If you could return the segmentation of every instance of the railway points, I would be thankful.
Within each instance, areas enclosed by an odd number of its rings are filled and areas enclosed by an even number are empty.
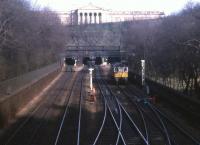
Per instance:
[[[57,12],[47,8],[37,8],[36,3],[43,0],[32,0],[35,4],[23,0],[0,0],[0,129],[0,145],[200,145],[200,56],[200,31],[199,26],[200,2],[190,2],[179,12],[165,15],[162,11],[141,10],[119,11],[109,10],[91,4],[68,11]],[[112,6],[118,3],[113,0]]]
[[[199,140],[182,127],[173,121],[173,119],[169,117],[153,104],[141,93],[133,87],[129,83],[123,84],[110,83],[110,77],[113,76],[111,72],[113,68],[108,65],[100,65],[93,66],[94,70],[93,81],[93,89],[95,89],[95,101],[90,102],[89,93],[91,91],[90,80],[89,67],[81,65],[73,66],[71,67],[81,67],[75,71],[61,71],[61,77],[50,91],[46,93],[45,99],[42,100],[39,106],[32,111],[29,116],[18,121],[16,125],[5,130],[5,134],[1,136],[0,141],[5,145],[31,145],[35,144],[40,145],[46,144],[63,145],[86,145],[90,144],[95,145],[105,145],[110,144],[121,145],[125,145],[129,144],[134,145],[179,145],[199,145]],[[68,68],[69,64],[64,67]]]

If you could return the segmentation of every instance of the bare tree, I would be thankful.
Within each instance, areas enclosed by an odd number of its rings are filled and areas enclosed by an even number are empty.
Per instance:
[[[136,73],[140,73],[140,59],[147,59],[147,71],[150,78],[155,80],[162,79],[162,83],[171,87],[177,88],[177,86],[181,86],[183,91],[187,94],[199,94],[200,78],[200,51],[200,32],[199,28],[200,22],[200,5],[198,4],[189,3],[180,13],[169,16],[157,21],[142,21],[134,22],[127,24],[124,32],[123,39],[124,46],[129,48],[129,51],[134,53],[134,57],[130,55],[130,59],[132,60],[132,64],[133,69]]]
[[[66,42],[66,28],[62,25],[58,16],[54,13],[47,9],[36,11],[32,10],[28,2],[21,0],[9,0],[5,1],[0,1],[0,75],[0,80],[4,80],[21,74],[41,67],[48,64],[52,63],[58,60],[58,55],[63,49]]]

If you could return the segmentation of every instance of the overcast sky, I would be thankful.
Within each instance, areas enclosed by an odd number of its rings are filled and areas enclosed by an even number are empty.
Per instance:
[[[63,11],[67,11],[81,7],[91,3],[94,5],[107,9],[120,10],[154,10],[163,11],[167,14],[171,14],[172,13],[177,12],[183,8],[186,4],[187,2],[192,1],[190,0],[27,0],[30,1],[34,4],[36,3],[36,5],[42,7],[48,7],[52,9],[52,10]],[[200,0],[192,0],[194,2],[199,2],[200,4]]]

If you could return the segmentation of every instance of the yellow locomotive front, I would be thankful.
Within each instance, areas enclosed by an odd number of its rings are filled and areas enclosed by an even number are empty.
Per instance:
[[[113,75],[114,79],[118,84],[119,81],[123,81],[127,82],[128,80],[128,66],[127,66],[120,64],[116,64],[118,65],[114,65],[113,68]]]

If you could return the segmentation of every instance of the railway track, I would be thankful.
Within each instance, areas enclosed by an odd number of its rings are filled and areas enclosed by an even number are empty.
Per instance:
[[[65,106],[65,110],[62,116],[58,130],[56,136],[55,140],[54,145],[65,145],[63,144],[73,145],[77,144],[78,145],[80,144],[80,139],[81,117],[82,99],[83,79],[83,75],[84,74],[80,75],[74,83],[72,87],[67,101]],[[72,96],[80,96],[77,98]],[[77,109],[78,108],[80,109]]]
[[[136,100],[143,100],[137,103],[141,106],[140,107],[149,121],[151,121],[154,125],[158,127],[160,131],[164,130],[164,134],[168,133],[167,137],[165,134],[165,139],[167,139],[168,144],[175,144],[180,145],[178,144],[185,145],[199,145],[200,143],[196,138],[191,135],[182,127],[180,127],[180,126],[177,122],[173,121],[173,119],[166,115],[156,107],[153,105],[143,97],[136,97],[139,96],[138,91],[134,92],[132,88],[124,89],[120,88],[121,91],[126,94],[126,95],[129,99],[129,101],[133,102],[133,103],[138,101]],[[151,127],[151,131],[154,130],[151,125],[147,125]],[[157,122],[159,122],[162,124],[158,126]],[[150,135],[151,135],[155,133],[150,133]],[[156,138],[156,136],[154,137],[150,137],[152,138]],[[154,144],[154,141],[152,141],[152,144]],[[125,92],[129,92],[129,94],[128,94]]]
[[[84,72],[76,73],[67,72],[67,75],[63,75],[54,87],[54,89],[47,93],[42,102],[34,109],[32,111],[27,118],[23,119],[14,130],[13,132],[9,132],[0,140],[3,145],[200,145],[198,140],[189,134],[175,122],[156,107],[152,104],[142,95],[140,96],[139,92],[132,88],[119,86],[112,86],[107,83],[99,70],[97,68],[96,75],[96,85],[98,89],[99,97],[97,97],[98,103],[87,104],[86,99],[87,89],[84,89],[86,84]],[[92,112],[97,104],[101,109],[97,110],[97,112]]]
[[[199,141],[190,135],[186,132],[185,132],[183,128],[178,127],[178,124],[177,124],[171,120],[166,116],[157,108],[150,103],[146,98],[137,97],[133,95],[134,94],[134,89],[127,90],[127,89],[115,87],[109,89],[109,85],[104,82],[104,84],[108,86],[108,90],[110,90],[111,94],[115,95],[116,96],[116,100],[118,101],[122,111],[123,120],[121,131],[121,133],[124,137],[125,143],[128,144],[136,144],[161,145],[165,144],[170,145],[180,145],[178,144],[185,145],[199,145]],[[132,131],[135,129],[137,132]],[[116,91],[111,91],[114,90]],[[130,129],[132,128],[133,130]]]
[[[136,118],[136,115],[139,116],[137,118],[141,118],[140,120],[136,122],[140,127],[141,125],[140,121],[141,123],[143,120],[143,131],[146,135],[147,141],[148,139],[149,144],[155,144],[159,145],[166,144],[171,144],[171,140],[170,142],[168,138],[169,134],[167,130],[161,119],[156,117],[158,116],[155,116],[154,112],[152,112],[147,109],[148,110],[142,109],[147,107],[145,105],[141,106],[138,101],[140,99],[136,99],[132,100],[130,96],[131,96],[131,93],[128,93],[127,89],[125,92],[122,88],[119,88],[121,93],[123,94],[123,98],[124,98],[126,102],[131,102],[127,104],[129,105],[125,105],[131,110],[138,110],[138,115],[135,112],[132,116],[132,118]],[[122,101],[122,97],[120,97],[121,99]]]
[[[142,124],[142,126],[136,123],[136,119],[135,118],[133,119],[130,114],[130,108],[128,108],[124,107],[124,103],[125,104],[128,102],[123,102],[120,100],[118,98],[113,92],[106,82],[105,83],[105,84],[112,95],[115,96],[116,100],[118,103],[120,108],[121,108],[123,123],[122,122],[121,133],[123,134],[124,138],[124,144],[133,144],[133,145],[145,144],[143,145],[149,144],[147,136],[148,135],[141,131],[144,125],[143,125],[144,121]]]
[[[41,143],[40,139],[42,135],[43,139],[41,140],[47,140],[44,142],[48,143],[48,139],[47,136],[44,136],[43,132],[45,127],[50,125],[53,121],[48,119],[51,116],[53,107],[57,105],[55,104],[58,103],[60,99],[60,97],[66,93],[66,91],[65,91],[70,83],[75,78],[75,74],[73,75],[70,73],[67,74],[63,74],[59,80],[54,86],[45,96],[38,106],[37,106],[29,113],[27,117],[21,119],[17,124],[12,130],[8,130],[2,138],[0,142],[4,145],[31,145],[37,143]],[[45,132],[46,135],[48,132]]]
[[[166,124],[167,124],[168,129],[172,137],[172,139],[175,144],[176,144],[188,145],[186,144],[194,145],[192,144],[196,145],[200,145],[200,141],[196,138],[193,136],[183,128],[184,127],[179,126],[179,124],[169,117],[162,112],[156,107],[149,103],[148,102],[148,107],[155,112],[157,112],[158,116],[159,114],[160,116],[165,123]]]
[[[119,109],[118,103],[117,105],[114,99],[113,101],[113,96],[110,94],[109,93],[105,87],[105,86],[101,80],[96,80],[98,81],[98,85],[102,96],[105,104],[105,114],[104,119],[105,117],[103,128],[104,129],[99,131],[102,131],[99,133],[100,135],[98,139],[95,140],[97,140],[97,144],[101,145],[106,144],[118,144],[119,140],[119,137],[121,137],[123,141],[124,140],[120,130],[121,130],[122,119],[121,112],[120,107]]]
[[[46,120],[53,120],[55,121],[51,123],[51,126],[46,124],[46,125],[44,124],[42,128],[41,127],[37,134],[37,135],[33,141],[32,140],[31,145],[35,145],[52,144],[54,140],[56,127],[59,126],[59,122],[60,114],[62,114],[63,110],[64,107],[66,103],[69,98],[69,95],[67,95],[71,92],[71,88],[75,85],[74,84],[77,78],[78,73],[74,73],[69,83],[66,87],[67,88],[62,88],[67,92],[63,94],[58,98],[58,102],[53,102],[55,103],[51,106],[52,110],[49,113],[49,118]],[[48,136],[46,137],[44,137],[44,134]],[[56,119],[53,119],[54,118]]]
[[[115,124],[115,129],[113,129],[109,133],[113,135],[112,139],[111,137],[108,138],[113,140],[112,141],[110,144],[148,144],[147,140],[146,139],[143,134],[138,127],[131,118],[129,114],[126,110],[122,105],[120,101],[116,98],[111,90],[103,79],[99,80],[99,87],[101,91],[103,98],[104,96],[105,103],[109,111],[109,112],[113,118],[112,124]],[[104,132],[102,130],[102,136],[104,136]],[[116,135],[115,131],[116,133],[117,131],[117,137]],[[106,137],[105,135],[104,139],[104,141]]]

